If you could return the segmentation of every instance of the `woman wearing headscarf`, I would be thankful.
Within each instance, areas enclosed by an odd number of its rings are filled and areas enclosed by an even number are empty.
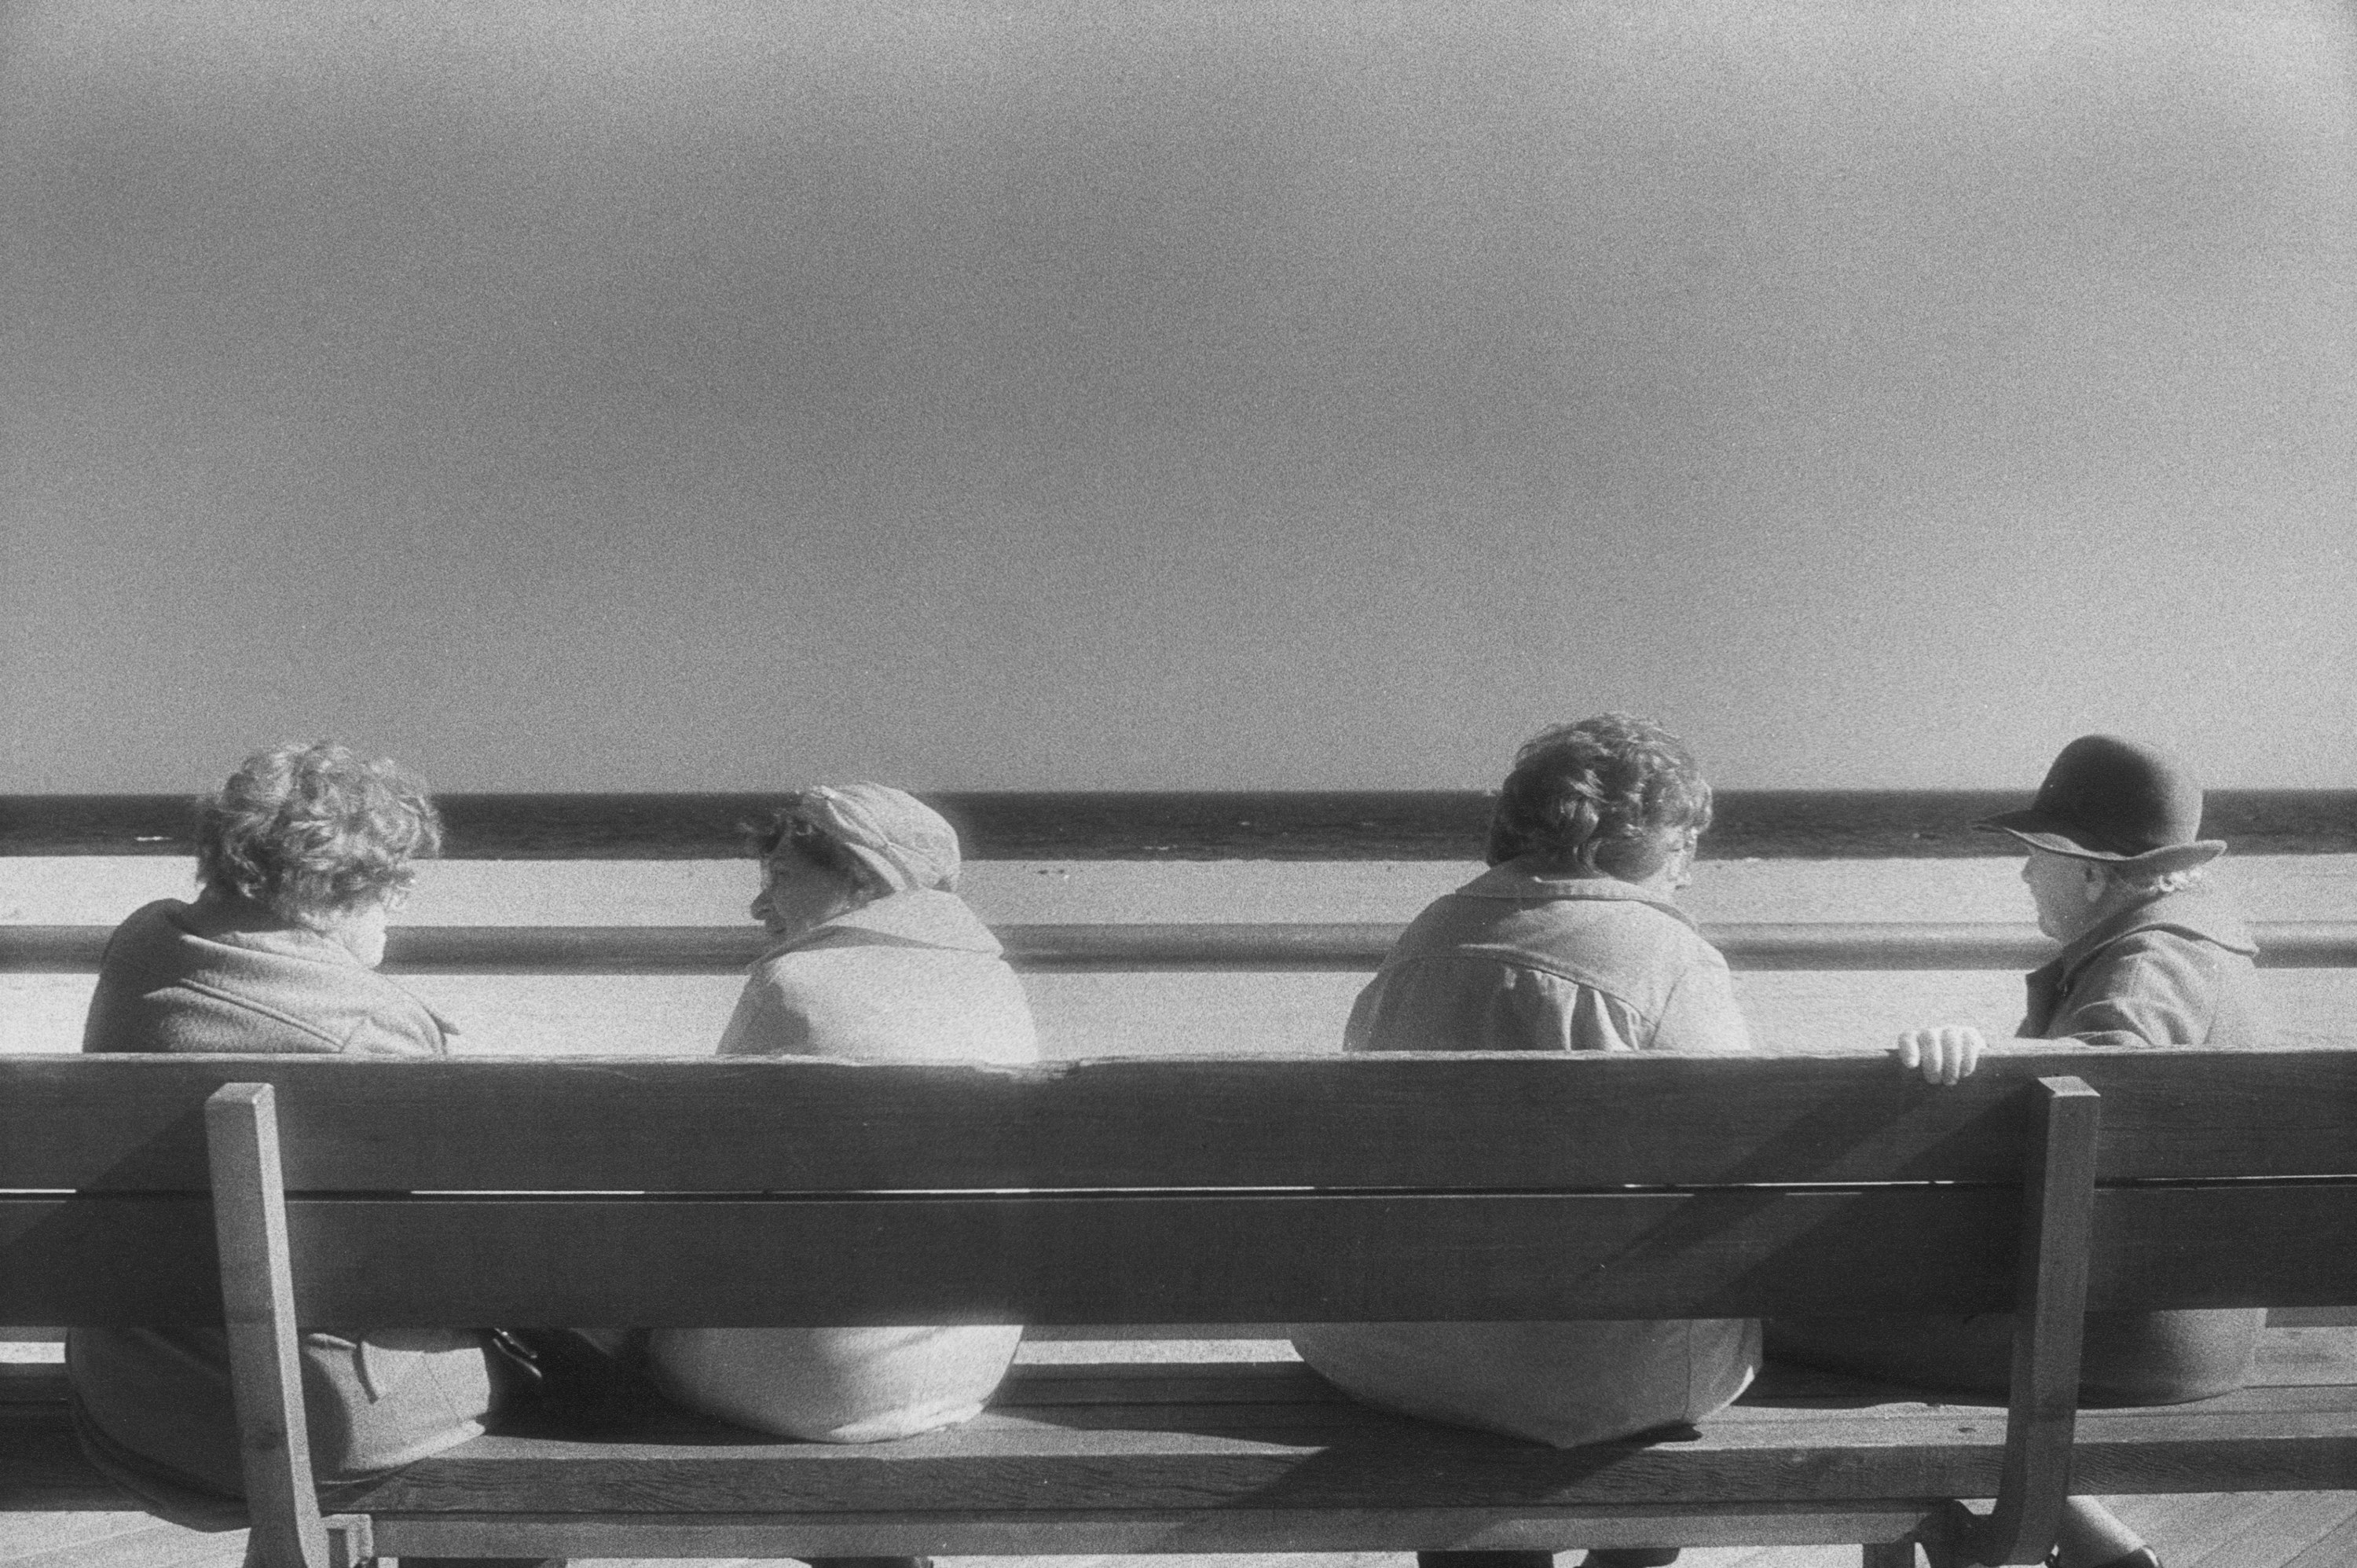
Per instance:
[[[806,789],[778,815],[759,840],[763,883],[750,908],[775,940],[754,967],[718,1047],[722,1055],[812,1056],[859,1061],[971,1061],[1017,1065],[1039,1059],[1033,1022],[1020,986],[991,932],[955,893],[961,854],[955,829],[930,808],[900,789],[867,783]],[[853,1444],[902,1437],[967,1420],[981,1410],[1012,1362],[1021,1326],[989,1326],[658,1330],[648,1347],[658,1384],[681,1403],[759,1430],[804,1439]]]
[[[124,919],[105,948],[82,1046],[86,1052],[310,1053],[426,1057],[447,1054],[446,1026],[418,1000],[375,972],[384,952],[387,917],[413,883],[414,862],[438,851],[441,823],[420,782],[390,761],[364,759],[339,745],[286,743],[252,756],[197,812],[197,898],[151,902]],[[206,1529],[242,1526],[243,1489],[225,1330],[208,1327],[72,1328],[67,1353],[77,1431],[94,1464],[163,1517]],[[299,1354],[314,1476],[323,1489],[366,1478],[479,1435],[495,1402],[482,1337],[476,1329],[313,1328],[300,1335]]]
[[[1724,960],[1674,903],[1712,813],[1712,793],[1684,744],[1652,721],[1610,714],[1546,730],[1520,748],[1494,808],[1485,874],[1426,908],[1407,929],[1354,1005],[1343,1042],[1348,1051],[1745,1051],[1750,1047]],[[1290,1333],[1305,1362],[1353,1396],[1379,1407],[1562,1446],[1620,1439],[1698,1420],[1736,1399],[1759,1363],[1759,1323],[1740,1320],[1296,1325]],[[1549,1552],[1420,1552],[1421,1568],[1551,1568]],[[1590,1551],[1586,1568],[1635,1568],[1674,1562],[1675,1549],[1619,1548]]]

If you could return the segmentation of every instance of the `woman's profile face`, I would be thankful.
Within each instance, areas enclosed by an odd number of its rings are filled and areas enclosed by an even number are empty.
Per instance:
[[[2032,846],[2021,874],[2036,905],[2039,927],[2047,936],[2064,942],[2071,940],[2093,924],[2096,899],[2090,895],[2095,885],[2090,881],[2089,863]]]
[[[837,875],[782,846],[762,860],[762,884],[750,907],[751,915],[774,937],[798,936],[856,904],[855,890]]]

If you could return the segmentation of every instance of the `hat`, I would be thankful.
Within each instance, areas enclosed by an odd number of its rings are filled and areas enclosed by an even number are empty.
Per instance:
[[[915,797],[897,789],[870,782],[838,786],[818,786],[803,791],[791,814],[838,843],[876,874],[893,893],[922,888],[954,891],[962,859],[958,835],[951,823]]]
[[[2029,807],[1976,822],[1975,828],[2007,832],[2026,843],[2062,855],[2158,873],[2190,869],[2225,852],[2224,842],[2198,838],[2203,805],[2201,789],[2178,763],[2157,749],[2115,736],[2097,735],[2075,738],[2056,757]]]

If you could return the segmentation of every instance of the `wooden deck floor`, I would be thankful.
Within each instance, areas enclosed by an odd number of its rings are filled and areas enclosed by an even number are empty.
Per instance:
[[[2335,1492],[2138,1497],[2113,1499],[2115,1511],[2153,1542],[2169,1568],[2349,1568],[2357,1563],[2357,1490]],[[0,1515],[0,1568],[240,1568],[244,1533],[200,1534],[132,1514]],[[1407,1554],[1189,1557],[942,1558],[939,1568],[1413,1568]],[[1857,1548],[1696,1549],[1684,1553],[1680,1568],[1857,1568]],[[689,1568],[676,1560],[582,1560],[581,1568]],[[733,1563],[698,1563],[692,1568],[734,1568]],[[1559,1561],[1567,1568],[1578,1556],[1566,1552]]]

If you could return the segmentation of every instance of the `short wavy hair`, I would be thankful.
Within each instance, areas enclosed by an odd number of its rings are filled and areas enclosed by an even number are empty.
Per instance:
[[[1521,746],[1493,810],[1486,858],[1493,865],[1535,852],[1568,856],[1591,870],[1631,881],[1641,880],[1668,861],[1688,836],[1706,830],[1713,817],[1712,791],[1687,747],[1678,737],[1650,719],[1613,713],[1546,729]]]
[[[2122,866],[2104,865],[2105,873],[2110,882],[2140,897],[2183,891],[2205,885],[2208,879],[2208,866],[2199,865],[2160,872],[2133,871]]]
[[[290,924],[309,926],[408,887],[414,878],[413,862],[439,853],[442,822],[421,781],[388,759],[366,759],[340,744],[286,742],[250,755],[218,793],[197,801],[197,877],[208,889],[262,908]]]

